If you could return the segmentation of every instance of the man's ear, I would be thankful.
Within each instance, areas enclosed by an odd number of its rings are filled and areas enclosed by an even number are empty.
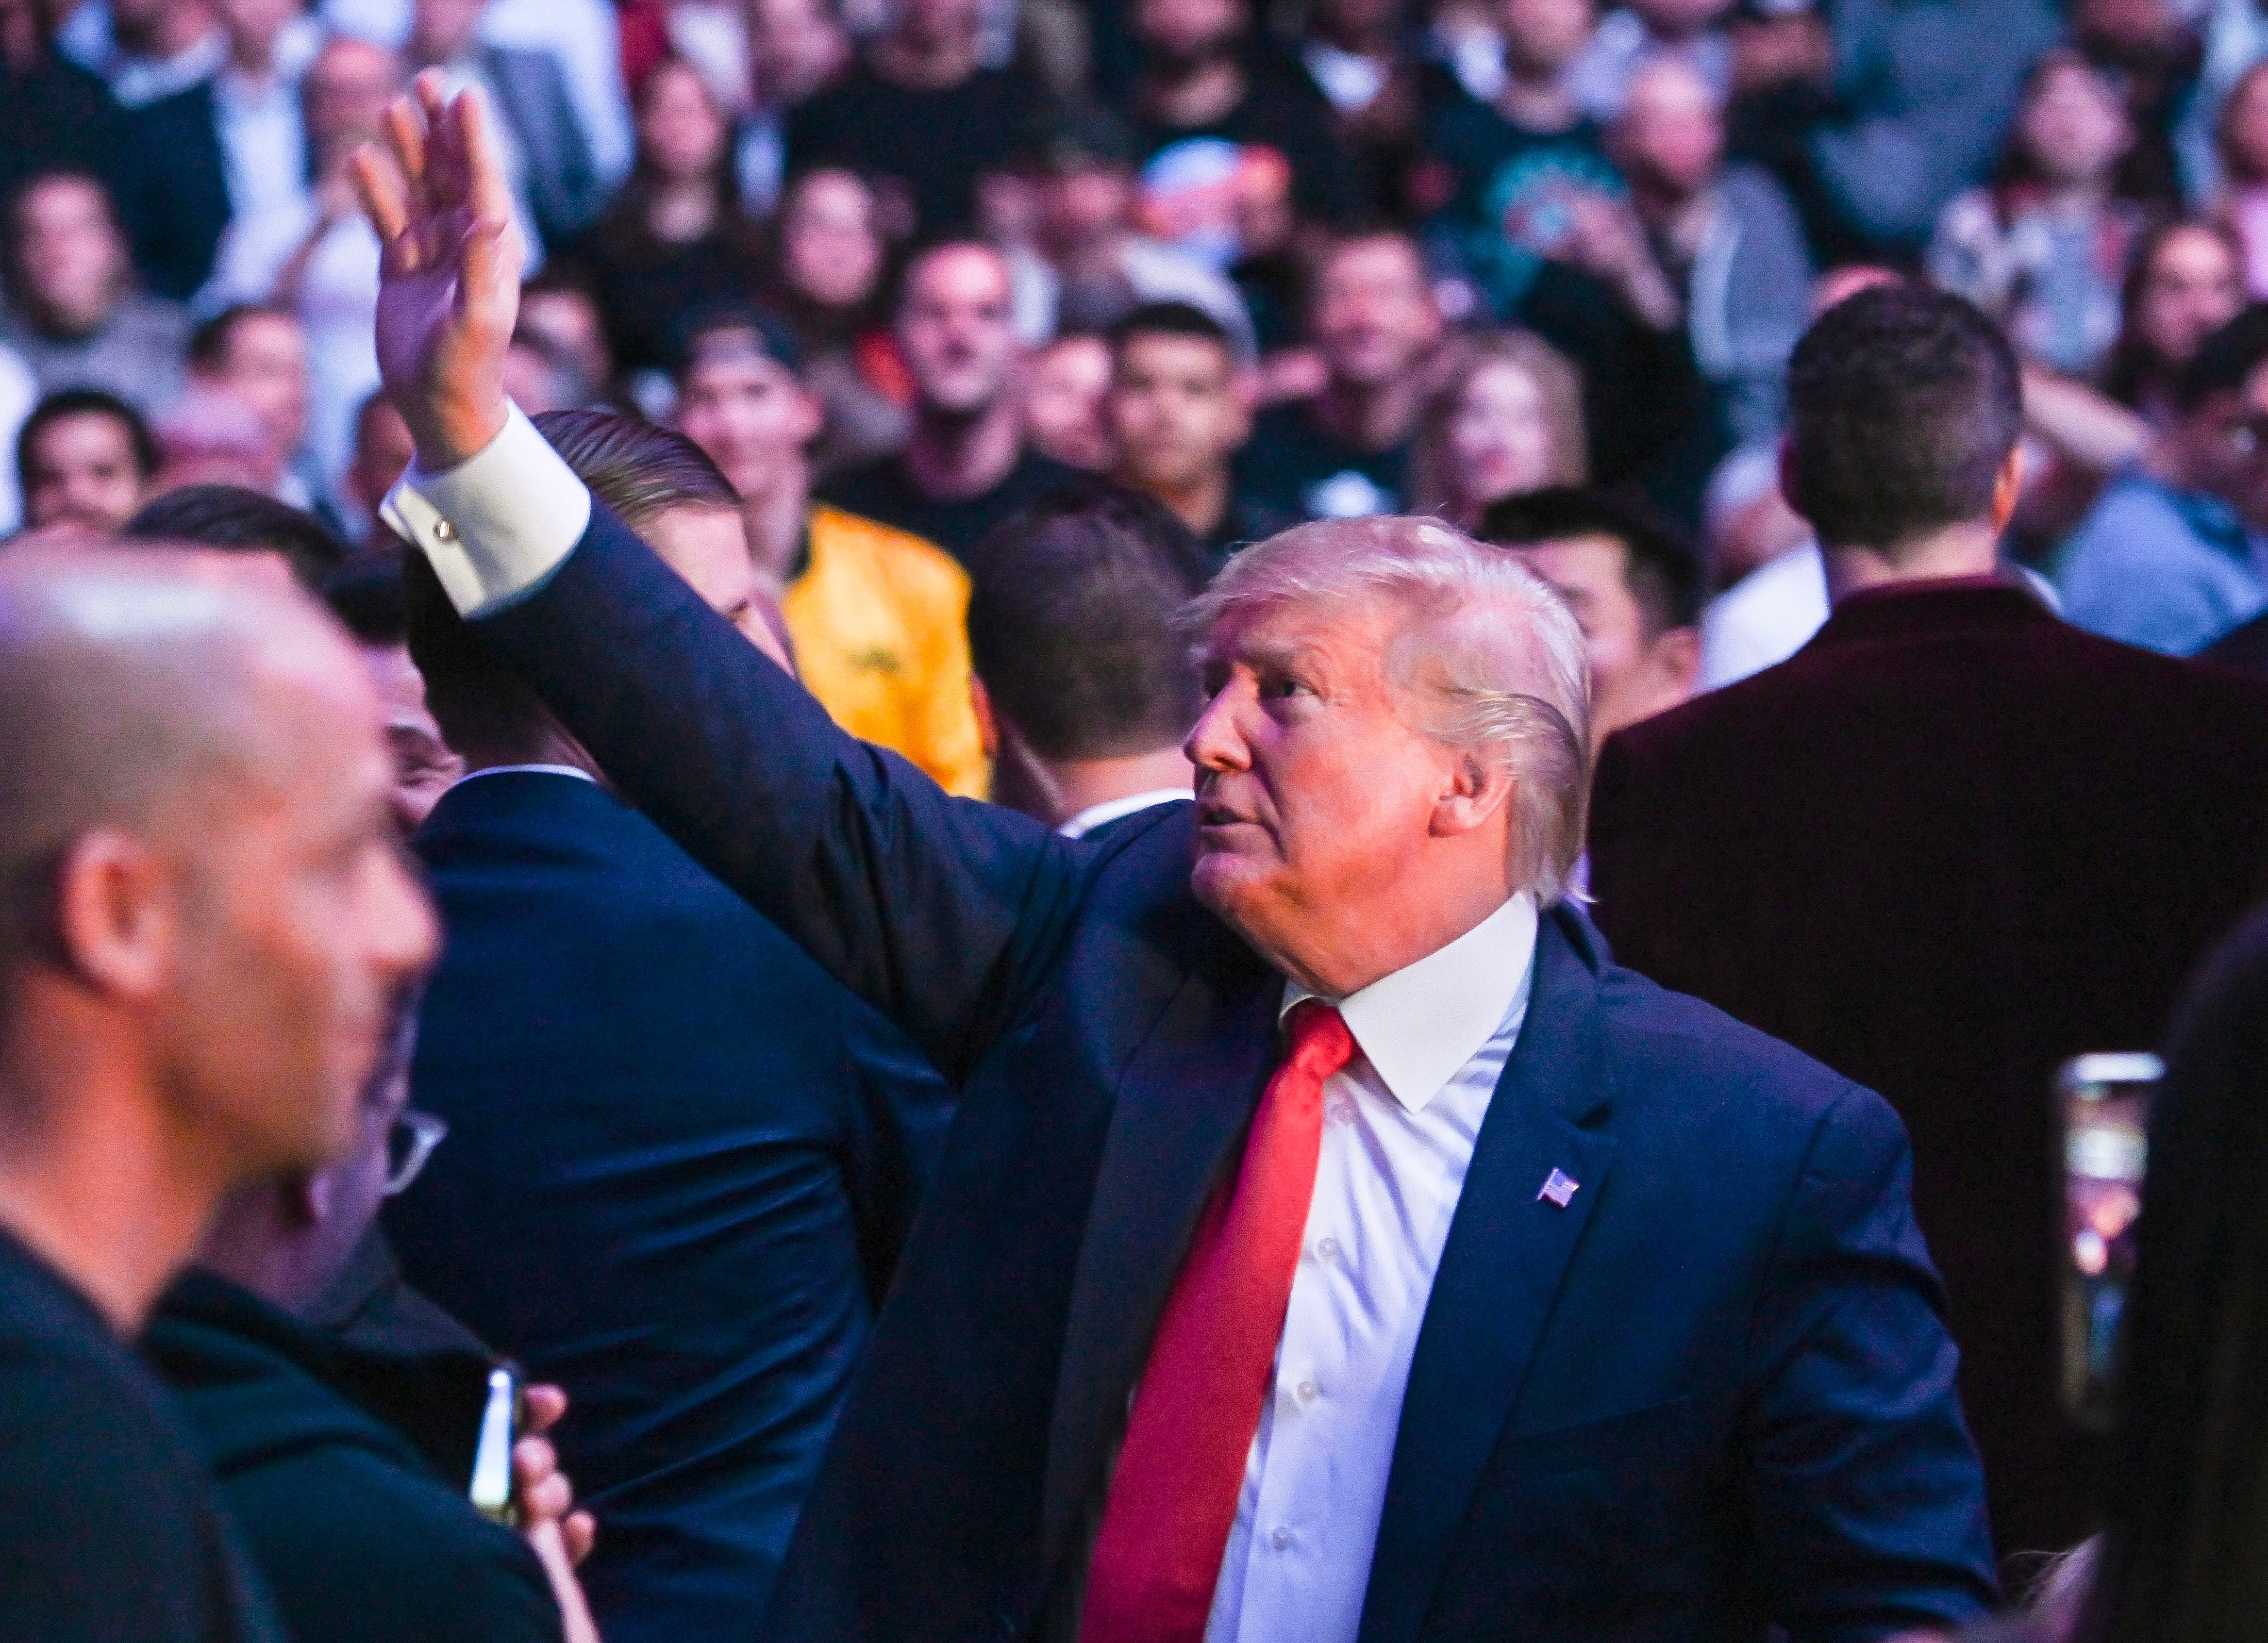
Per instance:
[[[98,828],[80,836],[66,849],[55,878],[55,935],[62,959],[90,986],[124,1001],[144,1002],[165,988],[173,971],[179,933],[178,890],[169,866],[146,843],[114,828]]]
[[[2006,531],[2021,499],[2025,471],[2024,446],[2020,440],[2011,450],[1995,474],[1991,506],[1992,525],[1996,536]]]
[[[1697,688],[1702,657],[1699,629],[1694,626],[1668,628],[1656,637],[1651,648],[1665,676],[1674,684],[1681,699],[1691,696]]]
[[[1435,837],[1445,837],[1472,832],[1484,826],[1508,806],[1517,778],[1510,767],[1468,748],[1459,753],[1450,769],[1448,782],[1436,801],[1430,830]]]
[[[987,761],[998,761],[999,743],[998,725],[989,692],[980,678],[972,673],[969,679],[969,689],[972,711],[979,731],[981,749]]]

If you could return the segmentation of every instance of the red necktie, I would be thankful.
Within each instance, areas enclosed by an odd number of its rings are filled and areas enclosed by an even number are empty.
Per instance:
[[[1288,1020],[1288,1052],[1262,1095],[1235,1180],[1208,1204],[1161,1317],[1108,1489],[1084,1602],[1079,1643],[1201,1643],[1281,1335],[1311,1202],[1320,1149],[1323,1082],[1350,1060],[1353,1042],[1337,1010],[1309,999],[1295,1006]]]

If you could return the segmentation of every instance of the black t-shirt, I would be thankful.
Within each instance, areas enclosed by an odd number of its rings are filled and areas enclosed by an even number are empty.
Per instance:
[[[0,1232],[0,1639],[30,1643],[282,1643],[284,1634],[261,1584],[236,1544],[216,1492],[160,1385],[118,1340],[87,1300],[11,1237]]]
[[[1026,450],[1007,475],[991,489],[968,498],[937,500],[917,490],[901,458],[893,454],[847,470],[821,490],[821,499],[842,509],[917,534],[945,549],[966,566],[981,539],[1010,514],[1080,476],[1079,471]]]
[[[559,260],[579,275],[594,293],[617,367],[623,372],[670,369],[674,362],[679,327],[699,308],[747,298],[760,278],[761,267],[752,234],[735,224],[681,245],[660,241],[620,217],[609,216],[580,238]]]
[[[1406,442],[1379,451],[1365,451],[1344,446],[1316,426],[1302,405],[1280,405],[1263,413],[1256,421],[1253,435],[1236,461],[1238,490],[1253,504],[1307,519],[1356,516],[1397,512],[1403,504],[1410,452]]]
[[[1042,95],[1027,77],[1008,70],[980,70],[958,85],[942,89],[909,89],[882,79],[862,64],[843,83],[817,95],[790,114],[785,131],[786,162],[792,172],[824,163],[845,165],[878,178],[897,180],[909,194],[922,233],[954,228],[973,217],[978,174],[1004,169],[1016,158]]]
[[[1301,217],[1339,225],[1359,217],[1368,202],[1356,161],[1338,134],[1331,106],[1299,69],[1264,63],[1247,69],[1248,88],[1244,98],[1219,120],[1196,126],[1171,126],[1145,116],[1138,129],[1145,162],[1180,142],[1204,139],[1270,147],[1280,153],[1291,167],[1294,207]]]

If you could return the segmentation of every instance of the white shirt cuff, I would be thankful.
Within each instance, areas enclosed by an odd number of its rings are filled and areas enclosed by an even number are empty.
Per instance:
[[[379,513],[388,526],[424,553],[455,608],[468,618],[484,615],[534,592],[563,564],[588,527],[591,493],[515,403],[509,405],[505,426],[484,449],[452,468],[428,475],[414,464],[385,497]]]

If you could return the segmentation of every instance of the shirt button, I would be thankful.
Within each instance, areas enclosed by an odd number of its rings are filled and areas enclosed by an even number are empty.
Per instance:
[[[1273,1530],[1270,1537],[1270,1542],[1274,1550],[1282,1551],[1289,1549],[1294,1543],[1295,1536],[1288,1527],[1278,1527]]]
[[[1315,1381],[1310,1379],[1300,1381],[1295,1389],[1295,1395],[1299,1401],[1304,1404],[1312,1403],[1319,1395],[1320,1389]]]
[[[1319,1258],[1327,1262],[1336,1261],[1340,1255],[1341,1246],[1334,1237],[1326,1236],[1318,1242],[1315,1252]]]

